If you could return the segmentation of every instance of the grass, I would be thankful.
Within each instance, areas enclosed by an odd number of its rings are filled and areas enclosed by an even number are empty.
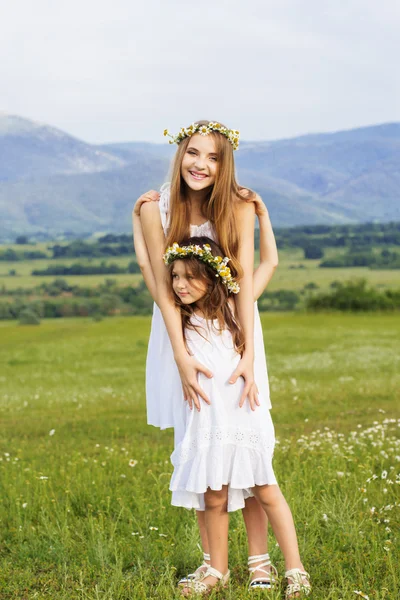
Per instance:
[[[0,555],[0,599],[78,599],[119,600],[157,598],[168,600],[176,597],[176,578],[199,564],[198,535],[193,512],[171,507],[168,487],[171,470],[169,459],[173,444],[172,431],[161,432],[146,425],[144,393],[145,354],[150,324],[149,318],[131,317],[94,322],[86,319],[46,320],[39,326],[21,326],[13,322],[0,324]],[[309,315],[285,313],[263,315],[273,406],[272,413],[278,440],[274,462],[276,476],[294,514],[303,562],[312,575],[315,600],[357,600],[354,590],[362,591],[372,600],[395,600],[399,587],[398,500],[399,462],[400,374],[398,348],[400,321],[394,315]],[[230,565],[233,571],[231,587],[220,597],[228,599],[263,597],[246,592],[246,536],[240,512],[232,514],[230,530]],[[283,575],[284,563],[271,531],[268,543],[272,559]],[[267,597],[272,599],[283,598],[283,587]]]
[[[366,278],[370,285],[388,288],[398,288],[399,270],[372,270],[365,267],[343,268],[319,268],[320,260],[304,260],[302,249],[284,249],[279,252],[280,265],[268,287],[270,291],[285,289],[300,291],[307,283],[314,282],[323,290],[328,290],[331,282],[360,278]],[[19,287],[30,288],[53,280],[55,276],[32,276],[31,272],[35,269],[44,269],[49,265],[61,264],[69,266],[74,263],[98,265],[104,260],[108,263],[114,263],[121,267],[126,267],[133,258],[132,256],[86,259],[82,258],[49,260],[32,260],[12,262],[6,262],[0,261],[0,286],[4,285],[8,289],[15,289]],[[106,278],[116,279],[120,285],[127,285],[140,280],[141,275],[123,274],[117,275],[102,275],[70,276],[62,277],[71,285],[89,286],[94,287],[104,282]],[[344,251],[330,248],[325,253],[326,258]],[[16,269],[17,276],[8,276],[10,269]],[[305,268],[298,268],[301,264]]]

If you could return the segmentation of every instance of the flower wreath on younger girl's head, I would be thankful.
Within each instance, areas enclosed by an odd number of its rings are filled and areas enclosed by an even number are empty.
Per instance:
[[[175,242],[172,246],[168,247],[163,257],[164,262],[167,266],[176,260],[194,256],[212,268],[215,272],[215,277],[220,277],[223,283],[231,293],[237,294],[240,290],[240,285],[233,279],[230,269],[227,265],[230,259],[228,257],[214,256],[211,251],[211,248],[209,244],[204,244],[202,247],[198,245],[180,246]]]
[[[200,133],[202,135],[208,135],[215,131],[220,133],[225,136],[232,145],[234,150],[237,150],[239,145],[239,139],[240,133],[236,130],[231,130],[216,122],[211,122],[206,125],[201,125],[197,123],[192,123],[188,128],[181,128],[178,134],[174,136],[166,128],[164,131],[164,136],[170,137],[169,143],[172,144],[174,143],[179,144],[184,138],[189,137],[196,133]]]

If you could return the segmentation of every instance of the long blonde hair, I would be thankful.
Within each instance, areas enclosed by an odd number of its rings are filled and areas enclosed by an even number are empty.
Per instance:
[[[243,270],[238,260],[239,236],[234,213],[233,204],[235,198],[243,201],[244,197],[240,192],[245,189],[239,186],[236,180],[232,145],[226,137],[216,131],[209,134],[215,142],[217,157],[217,169],[215,182],[203,203],[202,210],[205,217],[212,223],[220,246],[224,255],[231,259],[231,265],[236,269],[238,280],[243,274]],[[190,206],[185,195],[186,184],[181,175],[181,167],[183,158],[190,141],[190,136],[180,141],[173,163],[171,179],[169,216],[169,228],[167,234],[167,246],[171,246],[175,242],[179,243],[184,239],[190,236]],[[201,125],[208,125],[211,121],[204,120],[196,122]]]

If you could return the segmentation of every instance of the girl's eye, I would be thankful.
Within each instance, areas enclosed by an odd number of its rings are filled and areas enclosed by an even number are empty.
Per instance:
[[[210,161],[211,160],[215,162],[217,162],[217,157],[210,157]]]
[[[187,152],[192,155],[195,155],[196,153],[194,151],[190,150]]]
[[[172,274],[172,279],[176,279],[177,278],[177,274]]]

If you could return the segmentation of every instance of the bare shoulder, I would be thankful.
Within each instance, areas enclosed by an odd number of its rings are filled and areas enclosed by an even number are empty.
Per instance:
[[[247,190],[241,189],[239,194],[234,200],[233,204],[236,215],[240,218],[244,218],[248,215],[250,216],[255,215],[255,205],[253,199],[254,194],[251,190]]]
[[[141,207],[140,216],[143,224],[150,223],[155,226],[159,225],[161,228],[161,218],[159,206],[158,202],[151,201],[149,202],[145,202]]]
[[[143,214],[152,215],[156,215],[156,214],[160,215],[159,202],[150,201],[149,202],[145,202],[141,207],[141,215]]]

